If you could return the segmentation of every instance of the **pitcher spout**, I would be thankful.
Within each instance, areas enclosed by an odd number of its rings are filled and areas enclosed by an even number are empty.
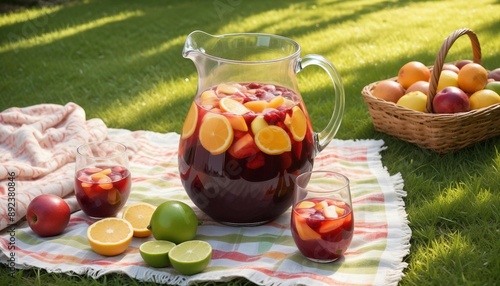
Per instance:
[[[205,46],[208,41],[215,38],[216,37],[212,35],[202,31],[197,30],[192,32],[191,32],[186,39],[182,53],[183,57],[188,58],[192,58],[190,57],[194,54],[200,53],[204,54],[205,52],[204,46]]]

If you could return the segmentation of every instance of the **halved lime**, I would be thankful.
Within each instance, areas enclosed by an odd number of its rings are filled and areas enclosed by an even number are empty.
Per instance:
[[[182,274],[187,275],[192,275],[203,271],[208,265],[211,259],[212,253],[212,248],[210,244],[204,241],[198,240],[190,240],[182,243],[175,246],[168,254],[171,263],[174,268]]]
[[[175,243],[168,241],[159,240],[157,241],[148,241],[140,245],[139,249],[141,256],[146,263],[151,266],[157,268],[165,267],[170,265],[169,254],[168,256],[169,251],[175,247]]]

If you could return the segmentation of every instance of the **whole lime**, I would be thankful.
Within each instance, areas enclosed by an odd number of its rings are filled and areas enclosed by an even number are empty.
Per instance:
[[[193,239],[196,234],[199,222],[196,215],[191,207],[181,201],[171,200],[172,201],[167,201],[159,205],[154,212],[151,218],[150,224],[148,227],[156,240],[166,240],[178,244]]]

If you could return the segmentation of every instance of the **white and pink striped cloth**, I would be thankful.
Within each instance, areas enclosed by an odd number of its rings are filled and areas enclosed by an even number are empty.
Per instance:
[[[411,232],[404,207],[403,179],[400,174],[390,175],[382,165],[380,152],[384,149],[382,140],[334,140],[315,159],[315,169],[340,171],[350,178],[354,210],[355,232],[352,243],[343,260],[329,264],[321,264],[310,262],[301,256],[292,239],[289,226],[290,210],[269,224],[256,227],[228,227],[214,222],[194,206],[183,189],[177,168],[178,134],[109,129],[98,119],[86,120],[84,111],[75,104],[70,103],[64,106],[48,105],[9,109],[0,113],[0,228],[9,227],[0,232],[0,262],[7,264],[14,253],[14,268],[39,267],[51,272],[87,275],[94,278],[111,272],[124,273],[140,281],[185,285],[208,281],[226,281],[241,277],[261,285],[397,285],[407,264],[402,259],[409,253]],[[172,268],[150,268],[143,262],[138,249],[141,244],[154,238],[134,238],[126,253],[113,257],[104,257],[93,252],[86,239],[86,230],[92,221],[80,211],[73,212],[69,225],[62,234],[54,237],[42,238],[34,234],[22,218],[31,199],[40,193],[53,193],[71,200],[73,191],[74,153],[77,146],[85,141],[111,139],[125,143],[130,149],[130,167],[133,179],[129,204],[140,201],[157,205],[168,199],[181,200],[192,206],[203,224],[198,228],[197,238],[209,242],[213,248],[212,260],[204,272],[191,276],[182,276]],[[8,193],[9,173],[15,173],[15,198],[17,214],[14,220],[21,220],[13,225],[8,212]],[[16,248],[11,248],[13,240]]]

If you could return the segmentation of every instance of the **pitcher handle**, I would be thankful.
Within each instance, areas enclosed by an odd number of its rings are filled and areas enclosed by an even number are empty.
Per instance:
[[[312,65],[316,65],[322,68],[329,76],[334,86],[334,104],[335,104],[333,112],[329,122],[325,128],[319,133],[314,132],[315,150],[315,154],[316,154],[323,150],[330,142],[333,139],[339,128],[343,117],[345,106],[345,96],[343,84],[340,75],[332,63],[321,55],[310,54],[301,58],[298,68],[296,71],[297,73],[308,66]]]

